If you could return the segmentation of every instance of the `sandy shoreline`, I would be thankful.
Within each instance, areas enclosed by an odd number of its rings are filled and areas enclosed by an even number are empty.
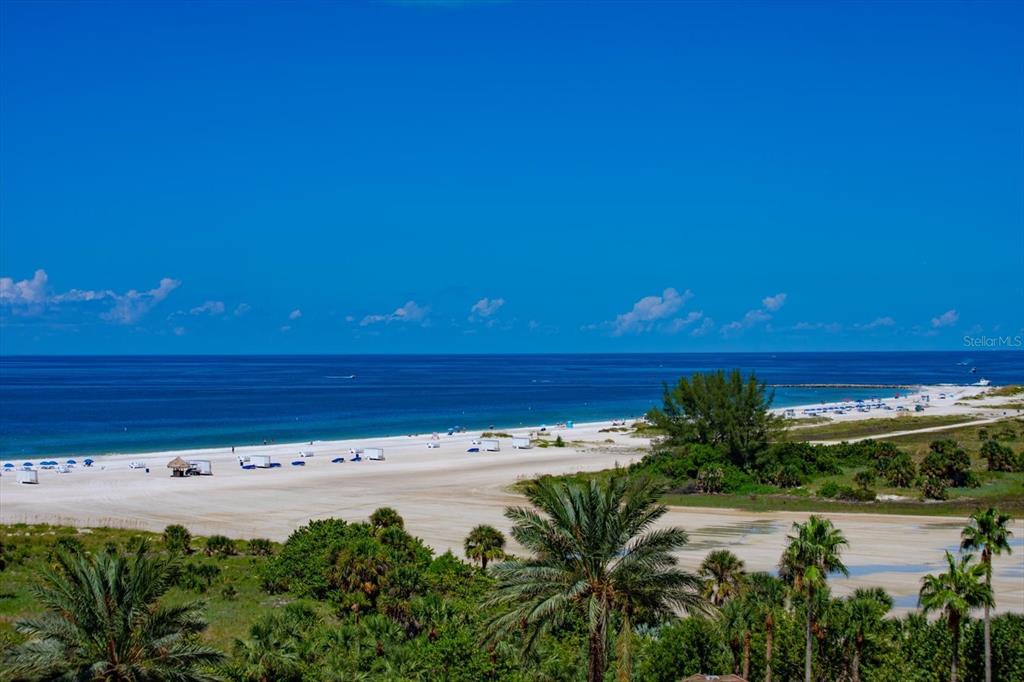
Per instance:
[[[559,435],[571,446],[513,450],[509,439],[501,439],[500,453],[466,452],[480,433],[404,436],[291,444],[204,449],[100,456],[92,468],[78,467],[70,474],[40,471],[40,485],[19,485],[9,471],[0,476],[0,523],[43,522],[84,526],[116,526],[158,531],[171,523],[182,523],[198,534],[222,533],[236,537],[265,537],[281,540],[311,519],[335,516],[351,520],[365,519],[378,506],[393,506],[404,516],[408,528],[439,553],[449,549],[461,554],[462,540],[473,525],[486,522],[508,531],[503,508],[523,501],[507,488],[518,479],[625,465],[644,456],[647,440],[609,430],[611,421],[548,429],[550,437]],[[882,585],[895,595],[898,609],[912,608],[921,574],[941,567],[942,550],[956,545],[961,524],[957,519],[863,514],[830,514],[851,542],[847,557],[854,576],[835,584],[839,595],[863,585]],[[773,570],[792,521],[807,518],[801,513],[756,513],[731,510],[676,508],[663,521],[684,527],[691,535],[691,546],[681,554],[683,563],[693,569],[710,549],[726,546],[738,554],[751,570]],[[926,414],[998,414],[998,401],[971,401],[971,405],[954,404],[980,390],[973,387],[926,387],[903,401],[934,393]],[[1024,578],[1017,551],[1012,559],[998,561],[995,580],[1001,607],[1024,612]],[[165,463],[174,456],[212,461],[214,475],[171,479]],[[383,447],[387,461],[330,463],[355,447]],[[268,454],[284,465],[277,469],[241,470],[237,457]],[[838,415],[835,419],[897,416],[896,409]],[[314,453],[301,468],[289,464],[302,450]],[[149,463],[150,473],[127,466],[136,459]],[[1014,536],[1024,539],[1024,521],[1015,520]],[[525,435],[536,429],[508,429],[512,435]]]

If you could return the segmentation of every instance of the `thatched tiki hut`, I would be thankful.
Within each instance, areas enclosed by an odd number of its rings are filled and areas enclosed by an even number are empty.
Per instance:
[[[176,457],[167,464],[168,468],[172,469],[172,477],[184,477],[190,466],[187,462],[180,457]]]

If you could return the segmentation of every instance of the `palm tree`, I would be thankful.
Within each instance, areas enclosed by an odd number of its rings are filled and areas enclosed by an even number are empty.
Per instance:
[[[1007,527],[1011,517],[990,507],[985,511],[972,513],[968,526],[964,528],[961,534],[961,550],[981,550],[981,562],[984,567],[986,584],[991,592],[992,568],[992,557],[1005,551],[1008,555],[1012,553],[1008,540],[1013,534]],[[985,682],[991,682],[991,661],[990,606],[985,603],[984,613]]]
[[[727,601],[719,612],[720,626],[733,654],[734,664],[734,672],[740,673],[743,679],[749,679],[752,622],[753,614],[750,602],[742,598]],[[737,649],[741,651],[740,661],[736,661],[736,655]]]
[[[493,526],[482,524],[473,528],[467,536],[464,542],[464,547],[467,558],[481,563],[481,569],[486,571],[488,560],[500,560],[505,557],[504,549],[506,542],[505,536]]]
[[[764,682],[771,682],[772,674],[772,663],[775,628],[778,620],[784,609],[786,600],[786,592],[785,583],[765,572],[756,572],[748,576],[747,585],[743,598],[749,604],[751,621],[763,622],[765,630],[765,673]]]
[[[949,571],[938,575],[929,574],[924,577],[919,596],[919,603],[925,614],[935,611],[944,611],[953,638],[950,681],[956,682],[958,675],[959,649],[962,619],[974,608],[989,605],[993,602],[991,588],[984,582],[985,568],[983,564],[972,564],[973,554],[963,554],[958,561],[949,551],[945,551]]]
[[[711,552],[706,556],[699,569],[700,576],[706,580],[705,595],[716,606],[721,606],[727,601],[738,594],[745,576],[744,567],[744,562],[729,550],[716,550]]]
[[[105,551],[94,557],[60,550],[55,557],[56,566],[43,568],[41,582],[33,588],[34,597],[47,611],[40,617],[19,622],[16,627],[31,639],[11,652],[9,662],[12,668],[30,679],[84,679],[107,682],[138,680],[196,682],[217,679],[203,669],[220,661],[222,654],[197,642],[196,635],[206,629],[199,602],[191,602],[175,606],[162,605],[159,601],[171,586],[176,570],[175,559],[147,555],[148,545],[142,542],[131,557]]]
[[[797,534],[786,537],[789,541],[780,561],[780,573],[791,581],[795,592],[804,595],[807,605],[805,631],[805,682],[812,682],[812,646],[813,608],[815,594],[827,585],[827,575],[838,572],[848,576],[848,572],[840,557],[843,547],[849,545],[842,533],[827,519],[813,515],[803,524],[794,522],[793,527]]]
[[[853,646],[853,653],[850,672],[852,682],[860,682],[860,665],[865,644],[875,639],[883,619],[893,605],[893,600],[883,589],[877,588],[859,588],[842,604],[845,615],[843,623],[844,635]]]
[[[648,619],[667,618],[681,611],[702,613],[706,608],[698,576],[681,570],[673,553],[689,541],[684,530],[673,527],[651,530],[651,526],[668,510],[656,502],[663,489],[645,478],[628,479],[617,474],[605,480],[584,482],[543,479],[530,485],[525,495],[534,508],[512,507],[505,514],[513,523],[512,536],[531,556],[506,560],[490,569],[497,583],[487,605],[499,607],[499,614],[489,622],[491,638],[527,629],[526,647],[531,648],[539,635],[561,626],[572,613],[583,611],[588,625],[588,682],[601,682],[606,668],[608,628],[613,612],[622,618],[618,641],[620,679],[630,679],[633,620],[638,616]]]
[[[370,515],[369,520],[372,527],[378,532],[391,527],[397,527],[404,530],[404,520],[394,508],[388,507],[382,507],[377,509]]]

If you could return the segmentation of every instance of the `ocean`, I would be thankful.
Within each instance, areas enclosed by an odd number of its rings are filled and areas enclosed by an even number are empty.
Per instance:
[[[456,426],[478,429],[639,416],[660,402],[663,383],[703,370],[739,368],[770,384],[972,384],[984,376],[995,385],[1024,382],[1024,353],[1016,351],[982,352],[787,353],[278,356],[9,356],[0,358],[0,458],[19,458],[45,455],[122,453],[196,447],[208,447],[390,435],[444,430]],[[775,406],[783,406],[892,395],[894,389],[776,387]]]

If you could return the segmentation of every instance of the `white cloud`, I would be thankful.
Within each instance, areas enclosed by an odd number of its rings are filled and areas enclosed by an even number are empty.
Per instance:
[[[388,323],[395,322],[416,322],[425,321],[430,309],[427,307],[421,307],[414,301],[410,300],[390,314],[384,315],[367,315],[360,322],[360,326],[367,326],[382,322]]]
[[[762,299],[762,304],[765,309],[772,312],[779,310],[786,302],[787,294],[785,293],[780,293],[773,296],[769,296]]]
[[[244,315],[253,308],[248,304],[243,302],[238,305],[235,309],[233,313],[234,316],[239,317]]]
[[[700,337],[705,335],[711,331],[714,328],[715,324],[713,319],[705,317],[700,325],[691,331],[689,335],[696,337]]]
[[[629,312],[618,315],[612,323],[612,335],[619,336],[629,333],[638,333],[648,331],[653,328],[655,322],[670,317],[681,308],[683,304],[693,296],[692,292],[688,290],[680,294],[675,288],[668,288],[663,291],[661,296],[653,295],[644,297],[637,301]]]
[[[722,335],[730,335],[755,326],[762,322],[766,322],[773,317],[762,309],[755,309],[747,312],[741,320],[731,322],[725,325],[721,329]]]
[[[676,333],[687,327],[703,317],[703,311],[693,311],[681,318],[676,318],[669,323],[666,328],[665,331],[671,334]]]
[[[793,327],[794,330],[799,331],[804,331],[819,330],[832,333],[836,333],[842,330],[842,325],[838,323],[810,322],[798,322]]]
[[[0,303],[10,305],[31,305],[44,303],[46,299],[46,291],[48,279],[47,273],[42,269],[37,269],[30,280],[26,279],[16,282],[10,277],[0,278]]]
[[[300,309],[295,309],[289,313],[288,318],[290,320],[296,320],[302,317],[302,313]]]
[[[100,318],[119,324],[131,324],[135,322],[153,307],[165,299],[174,290],[180,286],[180,281],[169,278],[162,278],[157,288],[143,292],[132,289],[123,294],[112,294],[115,300],[114,307],[102,314]]]
[[[175,336],[184,336],[186,333],[186,328],[180,326],[173,328],[173,332]]]
[[[959,314],[955,309],[951,309],[938,316],[931,319],[931,324],[933,328],[940,328],[954,325],[959,320]]]
[[[895,325],[895,321],[892,317],[884,316],[875,319],[867,323],[854,325],[857,329],[866,330],[870,330],[885,327],[890,327]]]
[[[742,319],[723,325],[720,330],[721,334],[725,336],[733,335],[762,323],[771,320],[772,316],[769,311],[773,312],[778,310],[786,303],[787,293],[780,293],[773,296],[769,296],[762,299],[762,308],[747,311]]]
[[[193,307],[190,311],[190,315],[203,315],[201,314],[218,315],[223,314],[225,310],[225,304],[221,301],[215,301],[211,300],[204,302],[201,306]]]
[[[490,299],[485,297],[477,301],[470,309],[470,320],[474,316],[485,317],[489,317],[494,314],[505,304],[505,300],[501,298]]]

